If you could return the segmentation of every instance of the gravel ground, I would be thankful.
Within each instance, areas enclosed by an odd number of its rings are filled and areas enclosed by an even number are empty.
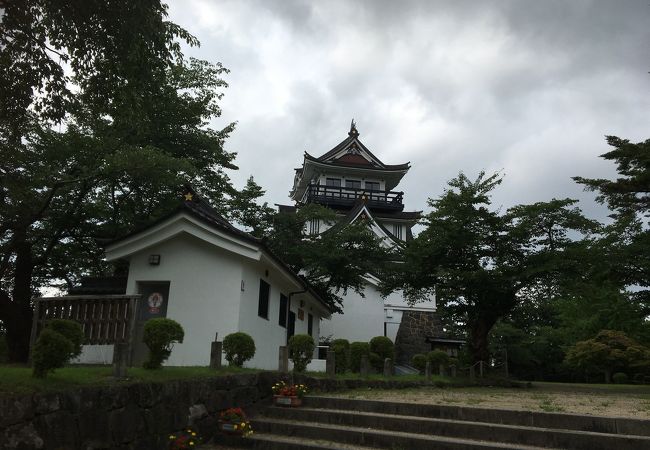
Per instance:
[[[434,404],[482,407],[505,409],[573,413],[590,415],[628,417],[650,419],[650,386],[614,385],[583,385],[559,383],[533,383],[531,388],[520,388],[516,389],[483,387],[467,388],[430,388],[395,390],[358,390],[327,394],[340,397]]]

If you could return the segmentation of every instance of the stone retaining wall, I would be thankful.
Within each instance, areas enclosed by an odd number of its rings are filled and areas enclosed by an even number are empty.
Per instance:
[[[327,392],[365,387],[378,388],[401,388],[423,386],[426,382],[389,380],[352,380],[320,379],[297,375],[291,381],[291,375],[282,375],[277,372],[249,373],[206,378],[181,380],[154,383],[138,383],[76,388],[67,391],[0,398],[0,449],[83,450],[162,450],[167,448],[169,434],[187,426],[190,417],[203,436],[210,438],[215,432],[218,412],[229,407],[240,406],[251,412],[264,399],[271,396],[271,386],[280,379],[308,385],[311,391]]]

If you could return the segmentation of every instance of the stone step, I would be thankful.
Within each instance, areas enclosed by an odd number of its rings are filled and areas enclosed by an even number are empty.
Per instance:
[[[634,450],[642,448],[650,448],[650,437],[543,428],[525,426],[475,422],[457,420],[342,410],[310,408],[290,408],[270,407],[263,411],[264,416],[290,421],[316,422],[318,423],[397,431],[409,433],[462,438],[533,446],[596,450]]]
[[[444,450],[502,450],[506,449],[537,450],[551,447],[541,447],[457,438],[419,434],[342,425],[325,424],[301,421],[277,419],[265,417],[259,417],[252,421],[253,427],[257,433],[296,437],[307,440],[332,443],[332,448],[345,448],[340,445],[349,445],[364,446],[377,449],[431,450],[429,449]]]
[[[372,450],[374,447],[369,447],[347,444],[332,442],[333,441],[308,439],[292,436],[281,436],[273,434],[256,432],[249,438],[252,442],[251,447],[257,450],[298,450],[302,449],[309,450]]]
[[[485,423],[514,425],[564,430],[585,431],[599,433],[640,436],[650,436],[650,420],[614,417],[592,416],[562,413],[538,412],[441,405],[390,402],[386,401],[349,399],[335,397],[317,396],[307,396],[304,400],[304,406],[314,408],[369,412],[407,416],[423,417]]]

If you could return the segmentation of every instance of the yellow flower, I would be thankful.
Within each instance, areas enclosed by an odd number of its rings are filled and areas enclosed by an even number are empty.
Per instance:
[[[245,427],[246,425],[245,421],[244,423],[243,421],[241,424],[242,427]]]
[[[234,430],[237,430],[238,429],[238,425],[235,424],[234,426]]]
[[[196,433],[194,432],[191,433],[192,436],[196,436]]]
[[[175,436],[174,435],[170,435],[169,438],[169,439],[173,439],[171,440],[175,439]]]
[[[192,446],[194,445],[194,442],[190,442],[189,445]]]

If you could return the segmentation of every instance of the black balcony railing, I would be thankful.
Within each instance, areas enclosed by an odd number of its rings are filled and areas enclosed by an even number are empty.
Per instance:
[[[323,204],[335,208],[343,209],[352,206],[358,198],[365,197],[370,207],[378,210],[403,211],[403,192],[361,189],[360,188],[338,187],[315,184],[309,184],[304,194],[303,201]]]

